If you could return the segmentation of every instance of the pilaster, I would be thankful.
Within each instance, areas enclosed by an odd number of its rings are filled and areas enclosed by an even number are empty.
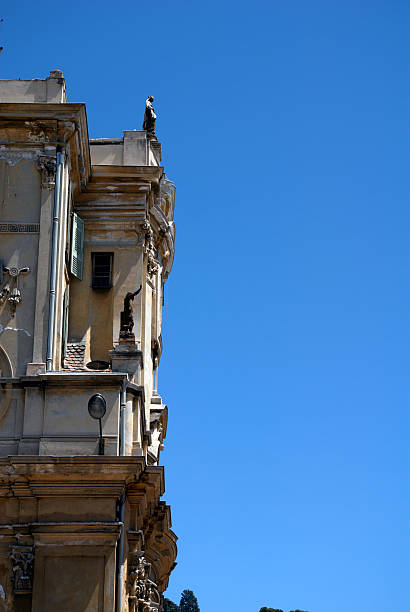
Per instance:
[[[35,313],[32,363],[27,365],[27,376],[45,372],[45,365],[46,357],[49,298],[50,268],[50,250],[53,215],[56,166],[55,148],[49,150],[50,154],[38,156],[37,165],[40,172],[41,180],[40,236],[39,234]]]

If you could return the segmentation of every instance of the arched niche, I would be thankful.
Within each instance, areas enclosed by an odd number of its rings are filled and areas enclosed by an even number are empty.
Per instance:
[[[13,371],[11,362],[5,350],[0,346],[0,378],[11,378],[13,375]]]

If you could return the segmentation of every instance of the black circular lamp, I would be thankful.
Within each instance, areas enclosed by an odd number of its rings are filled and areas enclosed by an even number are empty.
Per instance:
[[[105,441],[102,436],[102,424],[101,420],[104,416],[106,412],[106,400],[101,394],[97,393],[90,397],[88,404],[88,411],[91,417],[99,421],[100,436],[99,441],[99,455],[104,455],[104,451]]]

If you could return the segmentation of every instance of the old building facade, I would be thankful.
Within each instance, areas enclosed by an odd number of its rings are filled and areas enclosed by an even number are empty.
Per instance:
[[[173,263],[175,231],[173,222],[175,189],[161,167],[161,147],[152,129],[125,131],[122,138],[89,140],[85,104],[67,103],[65,82],[61,71],[52,71],[46,80],[0,82],[0,610],[47,612],[115,611],[150,612],[161,610],[162,595],[176,560],[176,537],[171,529],[170,508],[160,499],[164,491],[164,472],[158,461],[167,427],[167,409],[156,389],[157,371],[162,352],[161,317],[165,284]]]

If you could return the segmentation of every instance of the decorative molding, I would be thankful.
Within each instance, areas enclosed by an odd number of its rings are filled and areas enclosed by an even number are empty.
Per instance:
[[[40,224],[36,223],[0,223],[0,233],[40,233]]]
[[[0,147],[0,160],[6,161],[9,166],[13,166],[23,161],[31,161],[29,162],[37,161],[38,156],[41,155],[40,150],[22,151],[14,151],[7,149],[4,145]]]
[[[28,137],[29,141],[34,142],[38,142],[40,143],[48,140],[47,133],[49,126],[39,121],[33,120],[35,121],[24,121],[24,125],[28,131]]]
[[[32,592],[34,563],[34,548],[31,546],[13,546],[10,556],[12,563],[12,575],[13,589],[15,594],[27,594]]]
[[[11,167],[22,161],[28,161],[35,162],[37,168],[40,172],[43,187],[54,188],[56,171],[56,158],[52,155],[47,155],[38,150],[32,151],[10,151],[4,147],[0,147],[0,159],[6,161]]]

